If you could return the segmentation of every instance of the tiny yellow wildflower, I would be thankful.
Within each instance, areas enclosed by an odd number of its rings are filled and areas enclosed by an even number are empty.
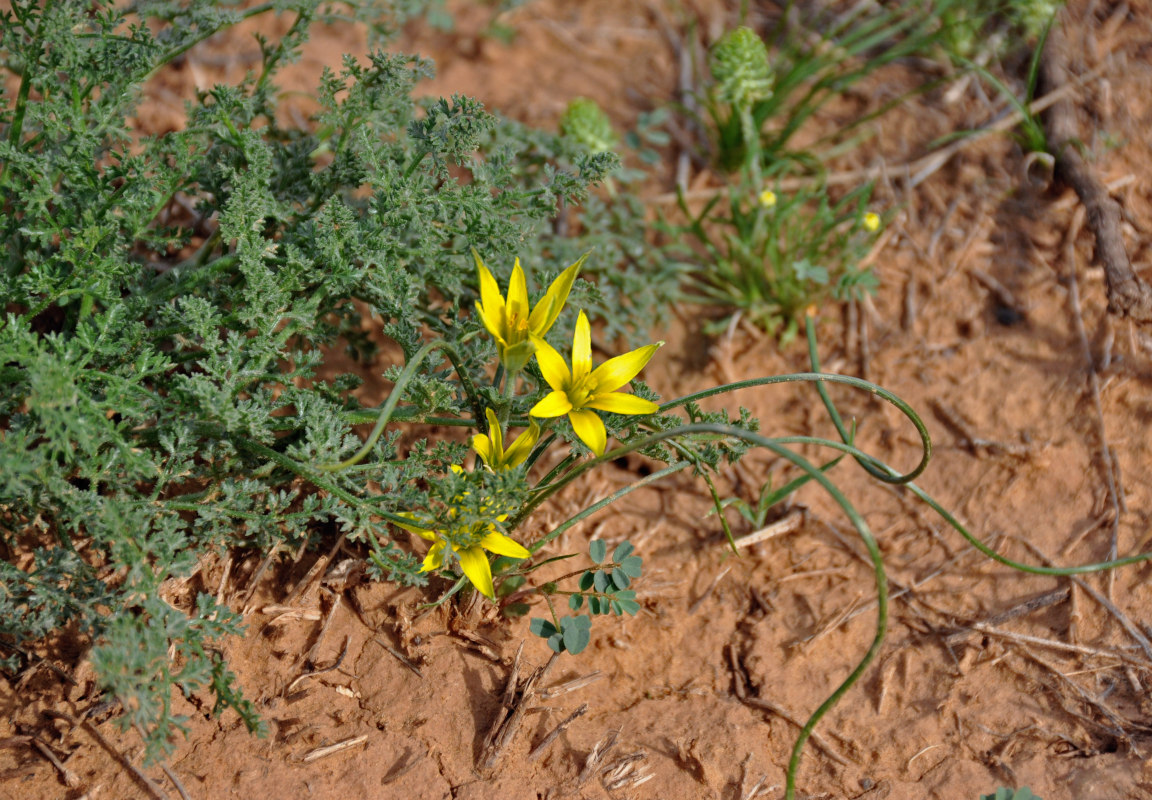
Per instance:
[[[527,362],[535,351],[531,336],[543,336],[554,323],[567,300],[569,293],[587,254],[566,269],[556,278],[535,307],[530,309],[525,274],[516,258],[506,298],[501,295],[497,282],[477,252],[472,250],[479,276],[480,300],[475,304],[483,325],[496,340],[500,359],[508,373],[517,373]]]
[[[537,358],[543,377],[553,391],[537,402],[529,412],[531,416],[549,418],[567,415],[577,436],[598,456],[604,454],[607,438],[605,426],[593,409],[621,414],[649,414],[658,411],[657,403],[617,391],[635,377],[664,343],[652,344],[613,358],[593,370],[591,356],[590,325],[582,310],[576,324],[572,349],[572,367],[570,371],[562,356],[543,339],[536,339]]]
[[[874,232],[878,230],[881,223],[881,219],[879,215],[873,212],[868,212],[864,215],[863,222],[864,228],[870,232]]]
[[[472,441],[473,448],[491,470],[496,471],[515,468],[525,461],[538,440],[540,435],[540,428],[536,420],[530,420],[529,429],[521,435],[505,450],[501,426],[493,410],[488,407],[485,411],[489,431],[488,435],[478,434],[473,436]]]
[[[777,195],[771,190],[766,189],[759,193],[759,203],[762,207],[769,208],[774,207],[777,202]]]
[[[443,567],[449,547],[459,562],[461,571],[480,593],[492,600],[496,597],[490,563],[484,551],[519,559],[530,558],[531,552],[497,529],[495,523],[507,519],[505,514],[488,523],[476,523],[470,526],[458,526],[446,531],[436,530],[430,520],[424,520],[409,512],[399,514],[422,526],[394,523],[399,527],[433,543],[427,554],[420,571],[430,572]],[[450,509],[449,516],[454,516],[454,509]]]

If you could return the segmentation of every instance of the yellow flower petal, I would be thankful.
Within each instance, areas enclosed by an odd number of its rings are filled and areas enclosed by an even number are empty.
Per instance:
[[[523,333],[526,334],[529,315],[529,302],[525,275],[518,258],[516,258],[509,285],[506,305],[507,311],[507,322],[510,327],[515,326],[519,323],[524,325]],[[515,331],[510,330],[509,333],[515,335]]]
[[[426,527],[420,527],[407,525],[393,521],[394,524],[404,530],[415,534],[429,541],[434,541],[436,538],[434,531]],[[420,523],[419,518],[414,514],[410,512],[403,512],[397,515]]]
[[[587,409],[574,409],[568,415],[577,436],[582,441],[598,456],[604,453],[607,441],[606,436],[606,430],[602,421],[595,412]]]
[[[532,340],[536,347],[537,362],[545,380],[554,391],[564,392],[572,380],[572,376],[562,356],[549,344],[542,338],[533,336]]]
[[[659,342],[610,359],[598,367],[592,374],[597,394],[615,391],[633,379],[644,367],[663,343]]]
[[[457,553],[462,570],[471,583],[484,595],[490,599],[494,599],[494,589],[489,560],[480,546],[473,546]]]
[[[493,452],[491,442],[488,436],[481,434],[477,434],[472,437],[472,445],[473,449],[482,460],[490,467],[494,468],[497,457]]]
[[[592,396],[586,404],[586,407],[619,414],[638,415],[655,413],[660,407],[654,402],[631,395],[619,392],[610,392],[608,393],[598,393]]]
[[[577,261],[562,272],[553,282],[542,299],[537,304],[530,315],[530,328],[537,336],[542,336],[551,328],[566,302],[579,271],[588,256],[586,252]]]
[[[430,572],[440,568],[442,566],[444,558],[444,549],[447,544],[443,541],[438,541],[430,548],[422,565],[420,572]]]
[[[493,530],[486,535],[480,542],[480,547],[491,552],[499,555],[522,559],[531,557],[531,552],[511,538],[500,532]]]
[[[530,422],[529,429],[518,437],[503,455],[503,465],[507,468],[515,468],[525,461],[538,441],[541,430],[539,425],[533,418]]]
[[[503,341],[504,315],[505,303],[495,279],[481,259],[477,251],[473,248],[472,253],[476,263],[479,279],[479,286],[481,299],[477,306],[487,330],[496,338]]]
[[[504,446],[501,426],[495,412],[490,408],[485,408],[485,415],[489,430],[488,437],[491,443],[491,450],[495,459],[499,459],[504,451]]]
[[[572,383],[579,383],[581,379],[588,375],[592,371],[590,327],[586,314],[581,309],[576,323],[572,351]]]
[[[549,418],[561,416],[570,412],[573,407],[567,395],[560,391],[552,391],[530,409],[529,414],[535,417]]]
[[[501,306],[497,309],[491,311],[479,302],[476,303],[476,308],[481,322],[489,334],[493,336],[502,347],[507,345],[502,332],[502,316],[503,308],[501,299]]]

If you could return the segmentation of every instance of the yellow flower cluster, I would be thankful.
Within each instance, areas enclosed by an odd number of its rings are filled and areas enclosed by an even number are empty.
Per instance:
[[[517,258],[506,297],[501,295],[496,280],[474,250],[481,291],[477,309],[484,326],[495,339],[505,368],[512,376],[535,354],[542,374],[552,391],[529,411],[531,417],[552,418],[567,415],[577,436],[598,456],[605,452],[607,441],[606,427],[594,410],[636,415],[653,413],[659,408],[655,403],[618,391],[641,371],[663,342],[652,344],[611,359],[594,369],[592,365],[590,328],[586,315],[581,310],[576,324],[571,355],[571,370],[557,351],[542,338],[555,321],[565,303],[584,257],[563,271],[530,312],[525,277]],[[499,468],[477,448],[488,465],[494,469]],[[499,436],[499,425],[489,427]],[[493,440],[485,448],[492,449]]]
[[[450,548],[459,562],[461,570],[471,583],[483,594],[493,600],[495,596],[491,566],[484,551],[520,559],[528,558],[532,553],[498,529],[496,523],[506,521],[507,515],[499,515],[487,523],[456,524],[457,508],[449,508],[448,513],[450,525],[446,530],[438,530],[432,520],[423,519],[412,513],[400,514],[415,524],[396,523],[399,527],[433,543],[422,565],[421,572],[430,572],[441,568],[445,562],[446,551]],[[464,472],[460,466],[454,464],[451,469],[458,473]]]
[[[499,356],[510,383],[534,355],[551,392],[532,407],[529,428],[505,448],[504,431],[496,412],[485,408],[488,433],[473,436],[472,447],[488,469],[497,471],[517,468],[525,462],[540,438],[541,429],[535,418],[553,418],[567,415],[577,436],[598,456],[606,451],[607,431],[596,410],[622,414],[649,414],[659,410],[656,403],[619,391],[641,371],[663,342],[652,344],[616,357],[592,368],[590,323],[582,310],[579,314],[573,340],[570,369],[562,356],[542,338],[555,322],[567,300],[586,255],[561,272],[534,307],[529,302],[526,278],[518,258],[514,265],[506,296],[501,294],[497,281],[474,250],[479,279],[480,299],[475,306],[482,324],[495,340]],[[449,524],[438,529],[435,522],[410,513],[400,514],[414,524],[397,523],[399,527],[432,542],[421,569],[422,573],[440,569],[451,551],[467,579],[488,599],[496,597],[490,563],[485,551],[514,558],[528,558],[532,553],[497,528],[507,515],[495,516],[491,521],[456,524],[457,508],[448,508]],[[455,464],[451,470],[460,473],[463,469]]]

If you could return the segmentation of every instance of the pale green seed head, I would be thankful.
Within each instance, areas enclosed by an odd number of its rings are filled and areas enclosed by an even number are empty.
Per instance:
[[[613,150],[618,142],[618,138],[606,113],[591,99],[580,97],[571,101],[560,121],[559,127],[562,134],[575,140],[586,146],[594,154]]]
[[[727,33],[715,44],[710,57],[710,65],[715,85],[714,91],[718,101],[744,107],[772,96],[773,76],[766,44],[752,29],[742,26]]]
[[[1061,0],[1016,0],[1011,5],[1011,15],[1030,37],[1037,37],[1057,12],[1064,4]]]

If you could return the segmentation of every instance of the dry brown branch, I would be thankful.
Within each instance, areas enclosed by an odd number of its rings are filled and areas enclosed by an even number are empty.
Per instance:
[[[304,658],[303,663],[306,668],[313,666],[316,662],[320,647],[326,636],[341,605],[343,596],[339,593],[333,593],[330,605],[323,617],[322,623],[315,639]],[[346,639],[345,648],[348,644]]]
[[[1077,683],[1067,676],[1055,666],[1029,651],[1023,649],[1019,652],[1029,660],[1045,669],[1057,678],[1059,682],[1071,689],[1084,703],[1106,719],[1111,725],[1106,725],[1096,720],[1084,717],[1081,719],[1088,719],[1130,747],[1137,756],[1143,758],[1140,752],[1132,742],[1125,727],[1134,727],[1135,723],[1121,718],[1105,704],[1090,694]]]
[[[793,509],[777,520],[754,532],[738,538],[734,541],[736,548],[741,549],[796,531],[801,527],[804,517],[804,511],[797,509]]]
[[[1044,608],[1064,602],[1069,596],[1070,590],[1067,586],[1044,593],[1028,599],[992,616],[978,624],[994,627],[1008,621]],[[963,642],[976,634],[977,630],[975,625],[970,625],[967,630],[958,631],[947,636],[945,640],[947,644],[951,646]]]
[[[600,769],[602,786],[610,793],[624,788],[642,785],[654,777],[654,773],[648,770],[647,765],[642,763],[647,757],[647,753],[643,751],[637,751],[614,761]]]
[[[385,777],[381,779],[381,785],[385,785],[394,782],[417,766],[427,754],[424,756],[411,756],[411,751],[407,750],[392,769]]]
[[[1109,613],[1114,617],[1139,646],[1146,656],[1152,661],[1152,641],[1130,620],[1126,614],[1114,604],[1102,593],[1078,575],[1070,575],[1069,578],[1095,600]],[[1045,553],[1029,541],[1021,539],[1023,545],[1046,565],[1050,566],[1054,563]]]
[[[1068,299],[1076,332],[1088,372],[1088,384],[1094,412],[1094,419],[1100,451],[1099,458],[1112,513],[1112,533],[1109,560],[1117,559],[1117,551],[1120,519],[1123,503],[1118,486],[1115,459],[1108,444],[1107,433],[1104,417],[1099,376],[1085,328],[1079,298],[1074,242],[1085,215],[1084,209],[1079,209],[1073,218],[1065,244],[1065,256],[1067,271]],[[1114,571],[1109,571],[1108,576],[1109,595],[1113,594]]]
[[[347,534],[341,533],[333,547],[326,555],[319,558],[297,584],[291,588],[282,603],[286,605],[293,605],[306,591],[311,585],[313,581],[335,557],[343,545]],[[302,546],[301,551],[298,555],[302,556],[306,542]]]
[[[67,714],[53,710],[43,712],[48,716],[65,721],[74,728],[79,727],[88,733],[104,751],[110,755],[130,773],[135,781],[145,788],[149,795],[157,800],[169,800],[168,796],[123,753],[117,749],[103,736],[92,722],[82,718],[78,720]]]
[[[561,735],[572,722],[587,712],[588,708],[587,703],[583,704],[557,725],[529,752],[527,758],[528,762],[533,760],[543,753],[552,742]]]
[[[750,696],[745,686],[745,670],[734,647],[730,644],[727,648],[727,655],[734,682],[734,692],[739,700],[746,705],[768,711],[802,729],[805,723],[782,706],[764,698]],[[813,730],[810,735],[811,741],[828,755],[831,759],[844,766],[851,766],[851,762],[844,756],[824,737],[818,731]]]
[[[335,744],[314,749],[305,754],[301,759],[301,763],[308,763],[350,749],[367,741],[368,735],[365,734],[344,740]]]
[[[600,771],[602,762],[615,745],[620,732],[619,730],[612,730],[599,740],[589,754],[582,769],[575,782],[573,788],[578,788],[584,784],[592,777]]]
[[[424,678],[418,666],[412,660],[408,658],[402,653],[381,640],[374,637],[372,640],[386,650],[390,654],[399,661],[407,668],[421,678]]]
[[[285,696],[289,695],[300,683],[307,679],[317,675],[333,671],[340,667],[347,653],[350,640],[350,636],[346,636],[341,651],[334,663],[330,666],[306,672],[300,675],[290,683],[284,692]]]
[[[588,674],[542,690],[539,693],[540,699],[545,700],[551,699],[560,695],[583,688],[605,677],[600,670],[596,670]]]
[[[279,553],[283,543],[278,541],[269,551],[248,581],[248,585],[239,604],[244,616],[250,614],[253,609],[248,607],[263,575],[272,562]]]
[[[733,566],[729,565],[722,569],[703,592],[694,602],[690,607],[688,611],[688,615],[693,615],[698,611],[701,606],[711,595],[720,582],[728,573]]]
[[[1122,210],[1078,150],[1081,139],[1071,103],[1062,96],[1043,114],[1049,148],[1056,158],[1056,176],[1073,188],[1086,209],[1089,224],[1096,237],[1096,256],[1105,269],[1109,312],[1145,323],[1152,322],[1152,287],[1134,273],[1124,245],[1120,226]],[[1060,91],[1070,85],[1067,59],[1068,45],[1060,23],[1051,28],[1041,59],[1040,68],[1040,89],[1049,94]]]
[[[1121,651],[1108,650],[1063,642],[999,629],[986,623],[974,622],[969,627],[985,635],[1062,652],[1073,653],[1090,657],[1106,658],[1147,669],[1152,668],[1149,663],[1134,658],[1130,655]]]
[[[175,787],[182,800],[191,800],[191,797],[181,782],[173,771],[165,764],[161,763],[159,766]]]
[[[547,673],[559,657],[559,653],[553,653],[552,657],[542,666],[535,669],[522,683],[519,679],[519,667],[523,644],[521,643],[508,680],[496,719],[485,739],[479,764],[482,770],[491,770],[518,730],[531,701],[535,698],[535,686]]]
[[[64,765],[56,756],[49,747],[37,739],[29,737],[30,744],[46,759],[50,762],[60,775],[63,781],[68,788],[77,788],[81,782],[78,776]]]

